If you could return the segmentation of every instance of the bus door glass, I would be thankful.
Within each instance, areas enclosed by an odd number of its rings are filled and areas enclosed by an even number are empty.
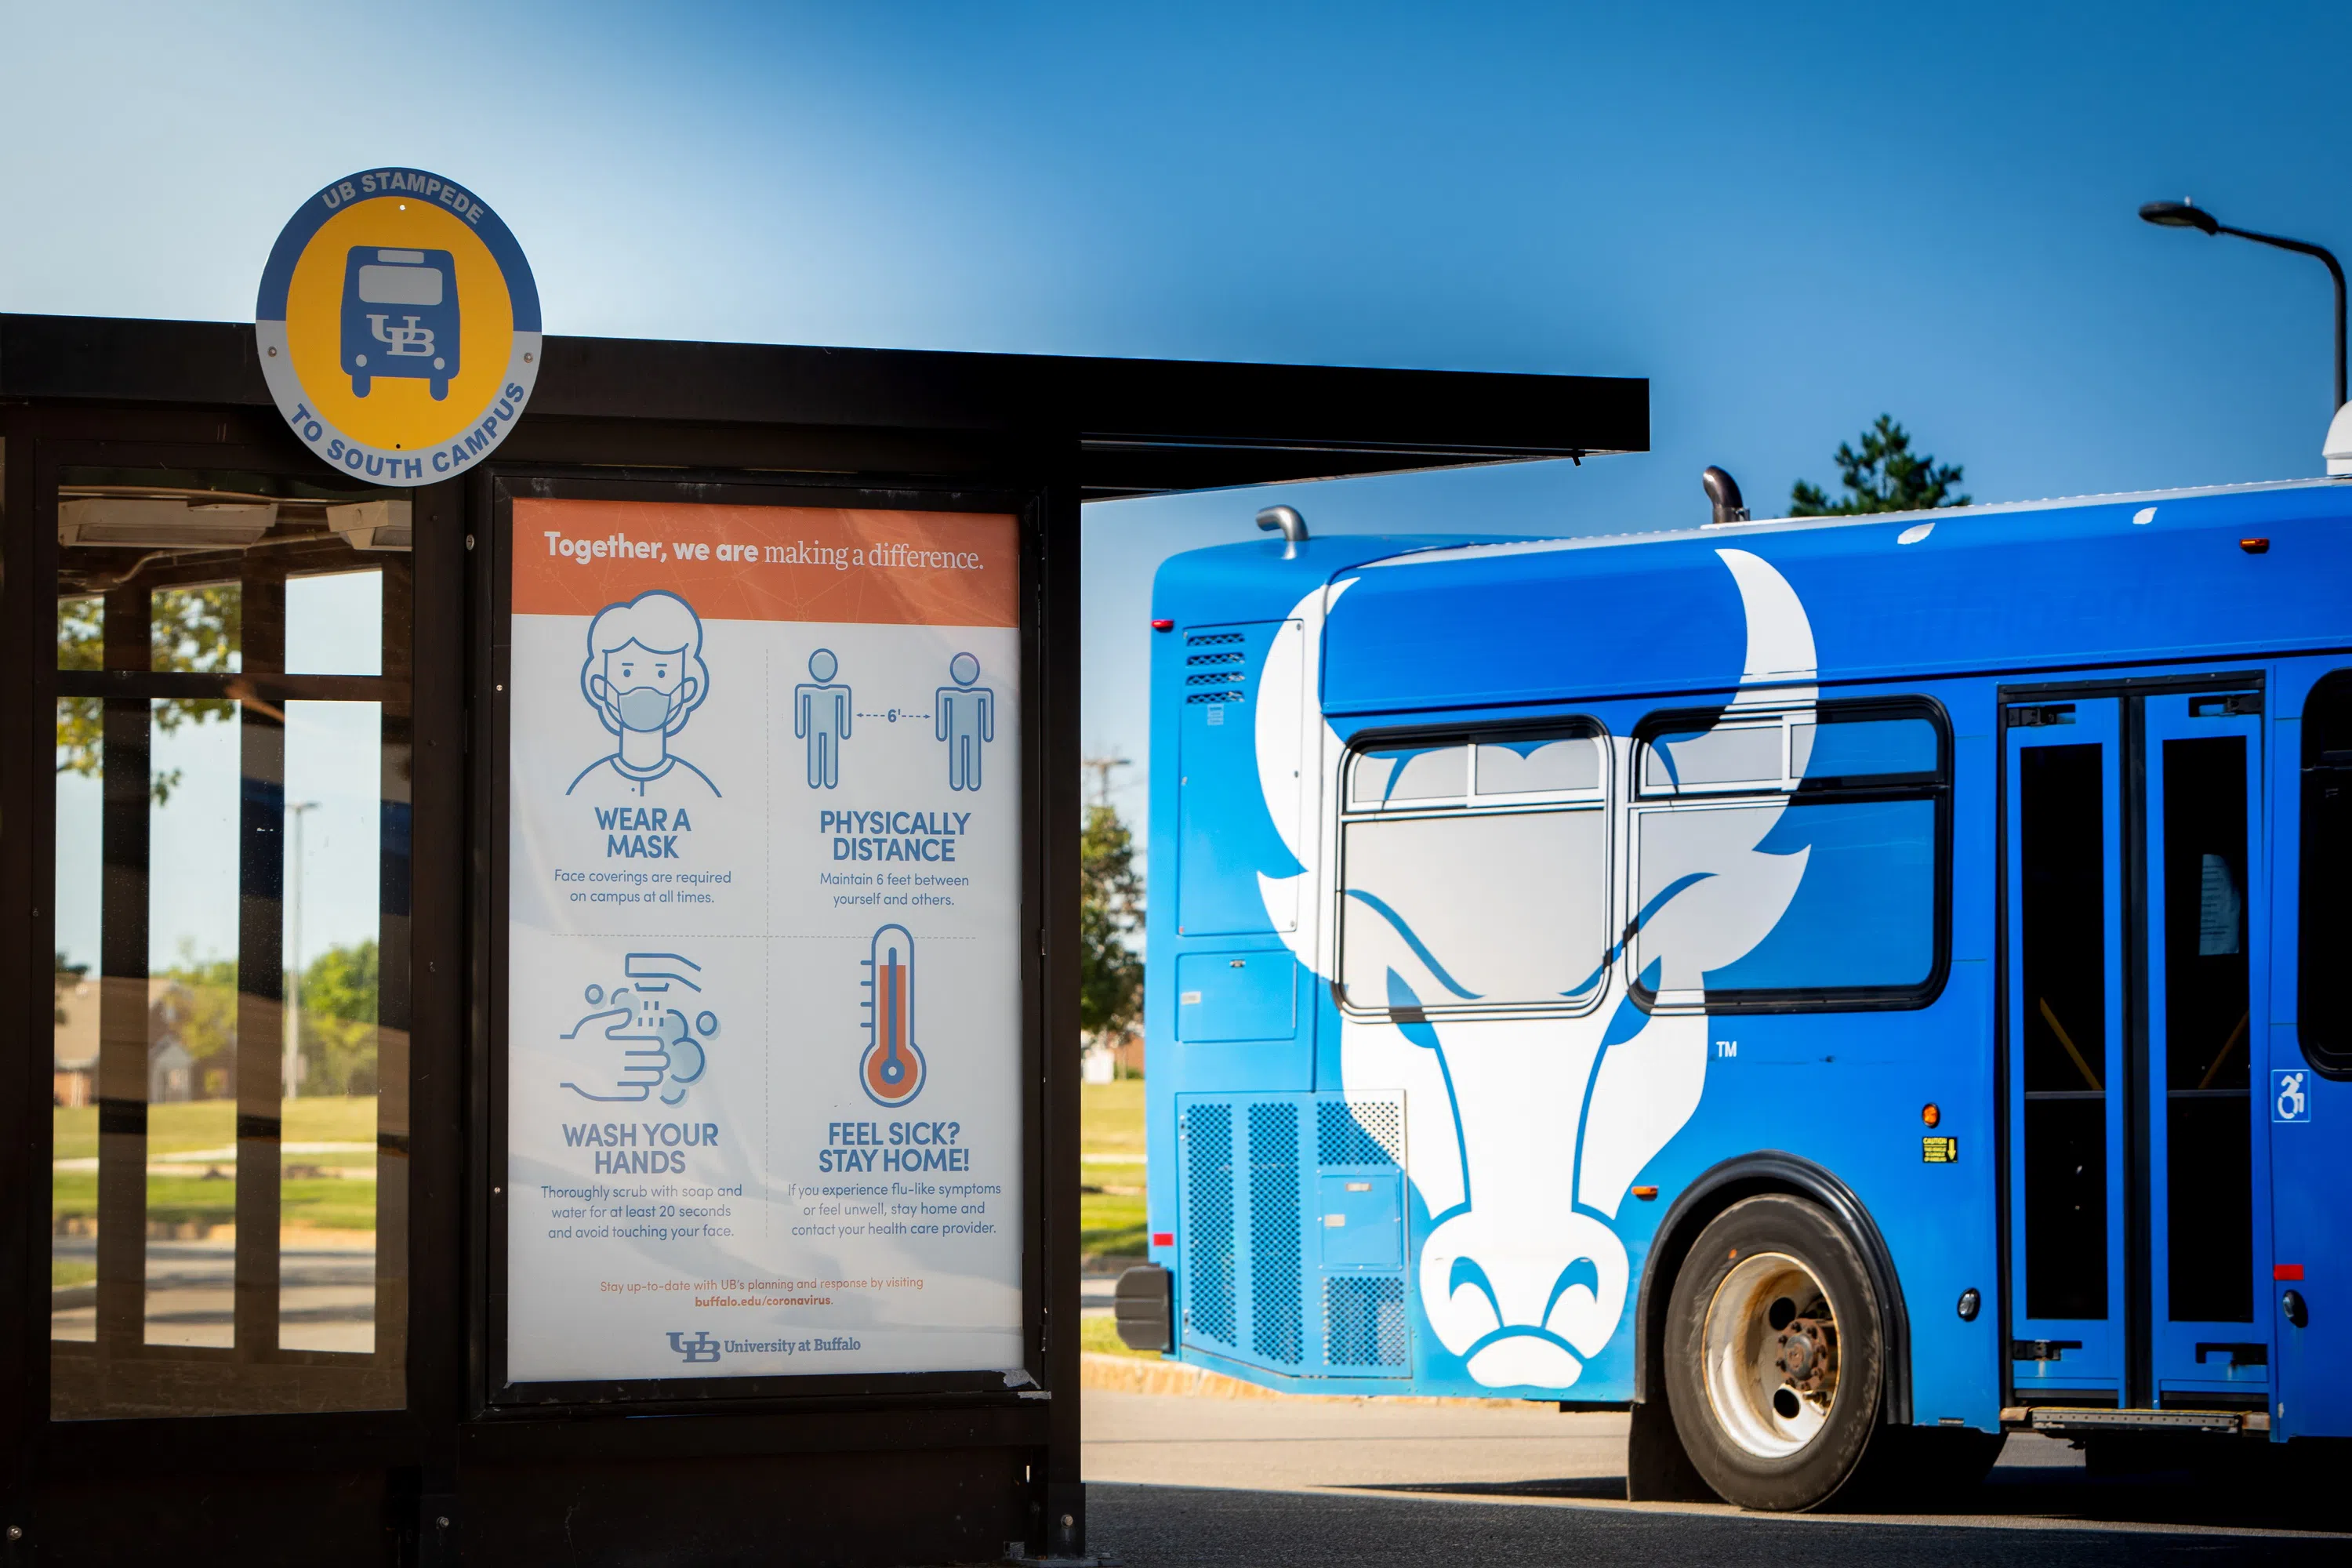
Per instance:
[[[2010,1315],[2013,1381],[2021,1398],[2041,1399],[2063,1391],[2121,1397],[2125,1355],[2123,1164],[2126,1103],[2120,714],[2116,699],[2009,704],[2004,708],[2006,819]]]
[[[2251,980],[2267,970],[2262,817],[2262,693],[2152,695],[2144,701],[2147,847],[2147,1106],[2150,1337],[2154,1393],[2163,1403],[2193,1403],[2199,1394],[2261,1393],[2268,1384],[2268,1310],[2256,1326],[2257,1275],[2269,1276],[2266,1186],[2268,1117],[2253,1093],[2269,1037],[2263,992]]]

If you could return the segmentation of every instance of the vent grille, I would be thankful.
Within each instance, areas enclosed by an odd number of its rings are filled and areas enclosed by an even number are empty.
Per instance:
[[[1197,654],[1188,657],[1186,662],[1189,667],[1230,666],[1238,666],[1244,663],[1246,655],[1239,650],[1210,654]]]
[[[1188,687],[1223,687],[1242,685],[1245,680],[1245,672],[1237,669],[1211,671],[1192,674],[1185,678]]]
[[[1355,1236],[1327,1227],[1324,1198],[1352,1205],[1350,1223],[1410,1227],[1409,1192],[1402,1180],[1404,1096],[1367,1089],[1348,1095],[1275,1092],[1178,1098],[1181,1343],[1223,1362],[1303,1380],[1401,1379],[1409,1375],[1413,1346],[1407,1301],[1410,1236],[1402,1258],[1381,1262],[1345,1244]],[[1340,1188],[1339,1178],[1376,1173],[1372,1181]]]
[[[1375,1367],[1402,1369],[1406,1358],[1406,1332],[1402,1279],[1394,1276],[1326,1278],[1323,1295],[1325,1364],[1333,1367]]]
[[[1213,704],[1239,702],[1244,700],[1244,695],[1241,690],[1228,689],[1223,690],[1198,691],[1191,693],[1186,698],[1187,704]]]
[[[1401,1163],[1402,1138],[1401,1107],[1391,1101],[1343,1101],[1325,1100],[1318,1107],[1318,1161],[1324,1165],[1396,1165]]]
[[[1294,1104],[1262,1102],[1249,1106],[1251,1271],[1252,1348],[1259,1356],[1294,1364],[1304,1360],[1301,1260],[1303,1247],[1298,1108]]]
[[[1245,634],[1237,631],[1210,633],[1188,633],[1184,643],[1187,648],[1225,645],[1238,645],[1245,642]]]
[[[1184,1118],[1189,1207],[1186,1244],[1188,1325],[1227,1345],[1235,1342],[1235,1216],[1232,1194],[1233,1118],[1230,1104],[1192,1106]]]

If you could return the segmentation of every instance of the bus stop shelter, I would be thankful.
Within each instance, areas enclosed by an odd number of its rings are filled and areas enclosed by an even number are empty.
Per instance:
[[[121,1563],[172,1552],[236,1562],[938,1562],[1084,1552],[1078,1415],[1079,507],[1089,500],[1647,449],[1647,383],[1629,379],[550,338],[534,395],[496,455],[457,478],[385,488],[320,460],[273,406],[251,325],[0,315],[0,960],[19,1022],[0,1031],[0,1276],[19,1305],[0,1351],[6,1562]],[[863,1030],[840,1060],[858,1116],[768,1099],[768,1124],[815,1128],[803,1173],[921,1169],[946,1182],[993,1161],[1000,1291],[1003,1350],[965,1358],[911,1330],[764,1340],[720,1321],[759,1299],[786,1316],[914,1279],[599,1279],[632,1349],[609,1363],[548,1283],[618,1232],[749,1212],[782,1157],[698,1176],[754,1076],[835,1047],[813,1019],[855,1006]],[[717,999],[722,937],[704,906],[805,850],[837,902],[950,903],[887,864],[903,852],[929,888],[971,812],[930,809],[1000,811],[1003,900],[973,948],[932,940],[917,914],[861,912],[836,995]],[[776,846],[691,878],[687,812],[634,805],[689,735],[706,761],[762,724],[790,778],[710,770],[711,815],[782,802],[719,835]],[[867,558],[877,572],[982,563],[996,597],[944,586],[936,611],[779,609],[753,572]],[[570,877],[577,901],[631,889],[631,951],[585,1000],[537,910]],[[621,623],[658,595],[598,586],[655,561],[700,584],[687,676],[622,672],[676,644]],[[857,684],[867,632],[910,621],[948,659],[904,710]],[[737,625],[857,624],[757,676],[768,700],[690,723],[756,685]],[[1011,1044],[980,1083],[939,1042],[980,993],[1001,998]],[[622,1042],[614,1082],[552,1082],[532,1053],[589,1037]],[[944,745],[948,791],[877,786],[865,755]],[[536,805],[541,740],[568,725],[618,748],[575,775],[568,755]],[[913,1013],[917,949],[929,963],[982,963]],[[809,1229],[847,1225],[831,1173],[807,1184]],[[957,1092],[992,1106],[992,1154],[943,1109]],[[558,829],[597,835],[593,881],[545,846]],[[928,1309],[952,1319],[975,1287],[950,1269]],[[765,926],[771,990],[800,950]],[[622,792],[589,823],[581,792],[609,777]],[[1000,657],[931,637],[983,626]],[[678,1292],[668,1317],[637,1310],[635,1289]]]

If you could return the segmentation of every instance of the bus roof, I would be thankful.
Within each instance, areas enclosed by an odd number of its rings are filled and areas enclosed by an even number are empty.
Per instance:
[[[1529,706],[1616,697],[1719,694],[1738,683],[1747,649],[1743,597],[1723,552],[1746,552],[1770,565],[1792,588],[1811,626],[1820,684],[1994,672],[2037,672],[2238,658],[2352,646],[2352,484],[2321,479],[1863,516],[1777,520],[1652,533],[1558,539],[1339,538],[1307,542],[1290,561],[1257,544],[1194,552],[1163,567],[1155,613],[1191,624],[1286,616],[1318,579],[1343,585],[1328,613],[1323,666],[1324,710],[1332,716]]]

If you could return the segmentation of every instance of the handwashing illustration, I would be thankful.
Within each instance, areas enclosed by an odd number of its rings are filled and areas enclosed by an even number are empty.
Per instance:
[[[617,1053],[598,1065],[610,1070],[586,1085],[568,1080],[560,1085],[592,1101],[644,1103],[658,1095],[663,1105],[678,1106],[708,1067],[705,1042],[718,1035],[719,1020],[712,1010],[698,1009],[688,1020],[702,967],[677,953],[630,952],[624,957],[625,985],[588,984],[583,995],[592,1010],[558,1038],[566,1041],[597,1037],[618,1047]],[[592,1026],[602,1024],[601,1035],[592,1033]]]

